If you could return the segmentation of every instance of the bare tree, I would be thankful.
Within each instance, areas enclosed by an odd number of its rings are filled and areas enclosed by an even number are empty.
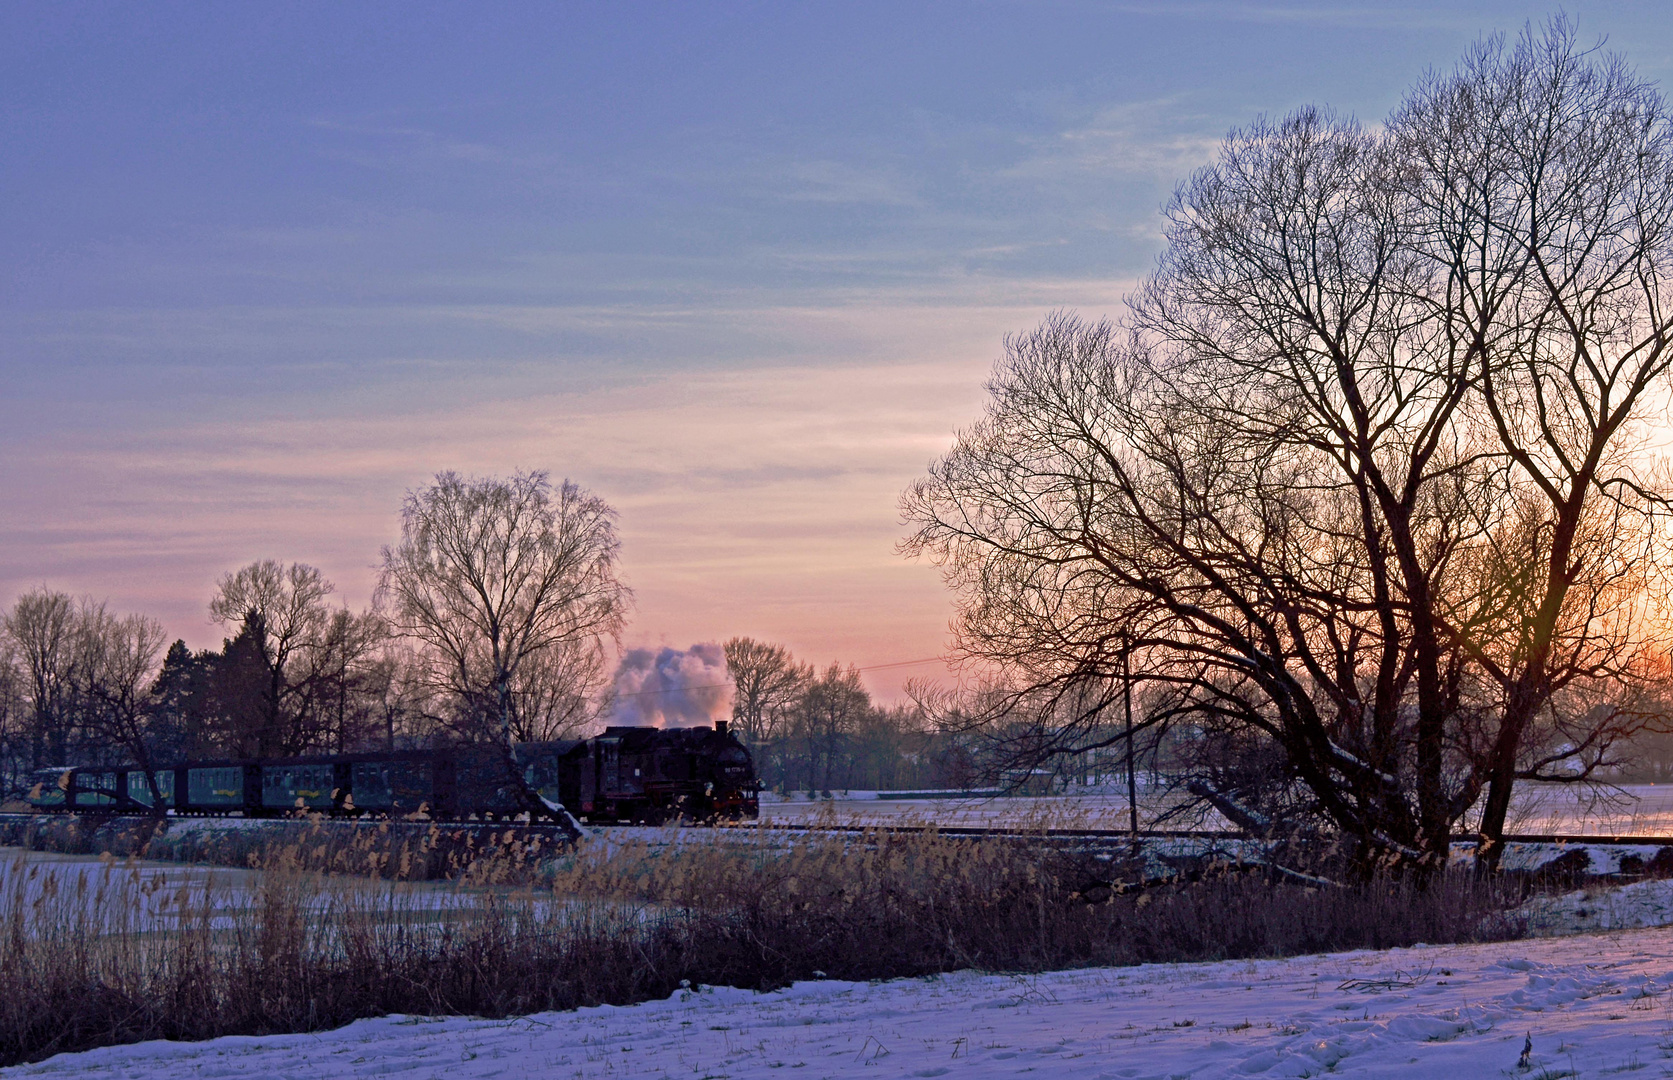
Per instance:
[[[76,603],[69,595],[42,587],[20,596],[0,626],[18,661],[28,704],[27,735],[29,768],[67,764],[71,748],[74,723],[72,676],[75,657]]]
[[[811,667],[796,662],[785,647],[736,636],[724,643],[727,668],[735,683],[733,720],[741,736],[750,742],[761,743],[777,736],[786,713],[799,698],[813,675]]]
[[[567,480],[554,488],[544,472],[531,471],[505,478],[463,478],[452,472],[439,473],[430,487],[408,493],[403,509],[402,540],[384,549],[380,593],[395,631],[421,644],[434,685],[458,702],[460,714],[478,719],[485,735],[500,744],[512,784],[522,791],[531,811],[543,811],[514,766],[512,739],[526,727],[520,715],[519,682],[545,662],[548,673],[584,677],[603,668],[580,662],[619,635],[631,594],[617,577],[618,540],[611,507]],[[561,688],[583,697],[593,688],[583,684]]]
[[[789,720],[789,737],[801,750],[809,786],[828,790],[833,786],[834,778],[846,771],[844,757],[855,734],[870,719],[873,709],[869,694],[864,690],[857,668],[833,663],[827,670],[806,683]]]
[[[292,563],[287,567],[271,559],[257,561],[222,577],[208,607],[211,617],[223,625],[236,626],[251,612],[260,613],[265,621],[270,650],[277,666],[284,667],[292,656],[319,638],[332,613],[327,601],[336,588],[316,568],[304,563]]]
[[[79,704],[82,724],[90,737],[120,750],[127,761],[144,771],[153,812],[160,816],[166,808],[156,777],[158,732],[154,728],[156,713],[151,707],[151,688],[166,638],[160,623],[144,615],[114,616],[103,603],[84,602],[79,611],[75,631],[76,662],[72,669],[71,683]]]
[[[1472,50],[1451,76],[1426,79],[1392,121],[1395,153],[1413,165],[1398,177],[1397,188],[1419,222],[1411,248],[1452,290],[1433,300],[1435,325],[1474,349],[1478,415],[1505,461],[1507,500],[1515,500],[1518,528],[1487,532],[1489,546],[1500,565],[1517,567],[1497,597],[1506,617],[1487,634],[1466,623],[1450,630],[1491,682],[1498,698],[1470,783],[1487,787],[1480,832],[1494,861],[1513,786],[1518,778],[1574,778],[1576,769],[1548,770],[1553,760],[1526,735],[1540,723],[1573,723],[1561,716],[1563,690],[1588,680],[1633,683],[1658,666],[1663,647],[1644,608],[1649,572],[1665,566],[1666,479],[1638,449],[1658,418],[1653,407],[1673,358],[1668,272],[1673,269],[1673,130],[1664,100],[1619,57],[1580,48],[1572,25],[1558,19],[1542,38],[1526,31],[1513,46],[1494,38]]]
[[[316,718],[314,740],[340,752],[366,745],[374,739],[381,722],[379,704],[389,672],[381,652],[390,637],[384,620],[374,612],[355,613],[343,608],[333,612],[308,657],[308,674],[303,684],[308,688],[309,710]]]
[[[438,700],[438,693],[429,676],[428,665],[410,640],[397,638],[386,642],[370,667],[370,677],[367,681],[370,743],[390,750],[433,745],[438,734],[449,729],[453,717],[450,704]]]
[[[224,625],[240,627],[240,634],[253,633],[262,656],[243,666],[266,677],[267,686],[259,693],[242,693],[249,706],[236,711],[243,717],[236,732],[227,733],[235,752],[256,756],[299,753],[313,748],[341,750],[358,740],[365,722],[359,685],[375,677],[375,654],[388,635],[384,621],[373,612],[356,614],[330,603],[334,587],[317,568],[299,562],[286,566],[274,560],[260,560],[223,576],[209,607],[211,616]]]
[[[1450,828],[1487,791],[1483,849],[1492,852],[1516,778],[1587,775],[1643,714],[1632,707],[1579,707],[1600,686],[1658,672],[1663,648],[1645,611],[1667,566],[1661,478],[1634,449],[1668,362],[1663,296],[1673,184],[1667,118],[1659,97],[1617,61],[1580,50],[1560,20],[1541,38],[1484,42],[1450,76],[1427,79],[1377,133],[1311,108],[1231,134],[1217,162],[1183,184],[1168,210],[1168,248],[1121,329],[1060,316],[1009,343],[992,381],[989,412],[904,498],[913,531],[905,550],[939,560],[962,597],[958,643],[968,661],[998,665],[1012,690],[1000,712],[1034,709],[1030,754],[1083,753],[1107,744],[1105,716],[1126,659],[1146,697],[1145,722],[1189,724],[1205,742],[1269,766],[1199,777],[1197,788],[1236,818],[1268,822],[1279,809],[1324,820],[1360,840],[1363,866],[1388,857],[1433,867],[1445,860]]]
[[[21,736],[28,746],[29,767],[125,760],[149,769],[156,743],[149,693],[164,639],[158,622],[142,615],[116,616],[102,603],[41,588],[20,597],[1,625],[7,643],[9,680],[7,710],[21,706]]]
[[[545,741],[574,738],[597,721],[607,704],[600,692],[609,677],[606,669],[607,658],[595,637],[585,640],[563,642],[532,654],[520,667],[513,681],[513,692],[516,703],[512,736],[515,741]]]
[[[27,698],[24,692],[24,676],[10,644],[0,634],[0,795],[7,795],[19,789],[22,778],[22,750],[26,735]]]

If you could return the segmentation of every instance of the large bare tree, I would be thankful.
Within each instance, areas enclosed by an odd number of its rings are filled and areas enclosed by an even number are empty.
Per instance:
[[[119,751],[126,763],[138,766],[144,773],[152,812],[160,817],[166,808],[155,773],[162,763],[157,752],[167,733],[159,730],[158,713],[152,708],[151,689],[166,638],[161,624],[151,617],[137,614],[122,616],[111,614],[103,603],[84,602],[79,609],[75,634],[76,661],[70,678],[80,707],[81,721],[89,736]]]
[[[25,705],[18,734],[27,745],[29,766],[129,761],[150,770],[161,741],[149,694],[164,640],[160,623],[143,615],[117,616],[104,603],[39,587],[19,598],[0,623],[0,633],[14,661],[18,685],[12,688]]]
[[[1482,828],[1494,859],[1516,779],[1585,776],[1606,758],[1607,739],[1573,727],[1565,697],[1601,681],[1622,686],[1615,700],[1629,699],[1633,682],[1661,666],[1660,626],[1645,605],[1660,590],[1654,571],[1665,567],[1666,477],[1642,448],[1661,416],[1673,343],[1668,273],[1673,269],[1673,131],[1664,99],[1619,57],[1580,48],[1570,25],[1559,20],[1542,38],[1526,32],[1513,48],[1493,39],[1472,50],[1451,76],[1426,79],[1392,120],[1392,152],[1406,166],[1393,183],[1417,228],[1410,244],[1429,277],[1449,284],[1426,297],[1438,335],[1460,342],[1473,366],[1475,417],[1504,464],[1503,526],[1485,531],[1490,564],[1500,569],[1486,626],[1455,616],[1444,626],[1491,682],[1495,699],[1490,721],[1472,750],[1472,787],[1486,783]],[[1566,728],[1573,739],[1529,739],[1541,728]]]
[[[1015,689],[1005,708],[1034,707],[1037,754],[1093,749],[1128,662],[1146,703],[1146,722],[1187,724],[1198,739],[1271,768],[1217,771],[1235,790],[1200,779],[1197,789],[1245,823],[1269,822],[1275,806],[1320,818],[1360,840],[1362,860],[1439,864],[1453,825],[1484,796],[1483,850],[1490,863],[1513,782],[1525,777],[1584,778],[1608,763],[1610,748],[1644,718],[1633,685],[1664,667],[1658,622],[1643,617],[1667,564],[1660,473],[1638,450],[1668,363],[1664,271],[1672,262],[1673,158],[1662,99],[1618,60],[1581,49],[1561,20],[1541,35],[1483,42],[1449,75],[1426,79],[1376,132],[1313,108],[1231,134],[1216,161],[1184,183],[1167,211],[1167,249],[1120,327],[1061,315],[1006,344],[985,417],[905,496],[910,551],[940,560],[962,597],[957,644],[968,660],[1001,668]]]
[[[240,631],[238,642],[261,650],[249,667],[266,679],[260,693],[246,694],[251,704],[228,719],[233,729],[222,734],[233,752],[252,756],[295,754],[311,749],[344,750],[355,738],[361,725],[351,720],[351,701],[357,708],[360,685],[374,679],[378,650],[389,635],[380,617],[370,611],[357,614],[331,603],[334,585],[309,564],[259,560],[223,576],[208,608],[213,619]]]
[[[19,665],[27,704],[26,737],[30,767],[67,764],[75,725],[72,676],[76,657],[77,602],[69,595],[41,587],[20,596],[0,623],[0,627]]]
[[[404,503],[401,542],[384,549],[380,593],[395,631],[420,643],[435,685],[456,701],[459,713],[501,747],[512,784],[522,791],[531,811],[542,809],[514,766],[513,737],[531,730],[520,681],[538,674],[570,681],[546,692],[570,699],[587,697],[602,674],[601,654],[606,642],[619,636],[632,595],[618,578],[615,513],[604,501],[566,480],[555,487],[543,471],[528,471],[505,478],[465,478],[451,472],[440,473],[429,487],[409,493]]]

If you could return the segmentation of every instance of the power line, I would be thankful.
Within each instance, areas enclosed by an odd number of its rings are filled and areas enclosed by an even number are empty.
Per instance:
[[[728,687],[735,684],[729,683],[702,684],[691,686],[639,691],[630,693],[618,694],[617,698],[632,698],[698,690]],[[933,657],[865,666],[852,669],[861,672],[920,665],[935,662],[945,662],[943,657]]]
[[[866,666],[854,670],[867,671],[916,665],[934,662],[945,662],[945,658],[938,656],[934,657]]]

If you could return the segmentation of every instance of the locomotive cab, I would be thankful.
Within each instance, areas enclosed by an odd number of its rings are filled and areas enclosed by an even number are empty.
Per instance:
[[[758,787],[748,750],[721,725],[668,729],[613,726],[572,753],[570,760],[577,777],[574,787],[579,812],[591,822],[627,821],[652,823],[675,819],[706,821],[718,818],[755,818],[758,813]]]

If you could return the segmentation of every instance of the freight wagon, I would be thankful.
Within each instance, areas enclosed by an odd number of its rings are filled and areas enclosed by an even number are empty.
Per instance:
[[[66,766],[36,770],[25,798],[38,812],[148,813],[157,799],[172,815],[270,817],[312,812],[336,816],[421,817],[443,820],[501,820],[529,813],[525,789],[538,797],[541,815],[569,814],[591,822],[657,822],[671,819],[756,818],[759,786],[748,751],[720,722],[713,727],[669,729],[611,727],[594,739],[516,744],[512,760],[522,783],[515,782],[499,747],[467,745],[428,750],[373,752],[274,759],[192,761],[147,773],[136,767]]]

